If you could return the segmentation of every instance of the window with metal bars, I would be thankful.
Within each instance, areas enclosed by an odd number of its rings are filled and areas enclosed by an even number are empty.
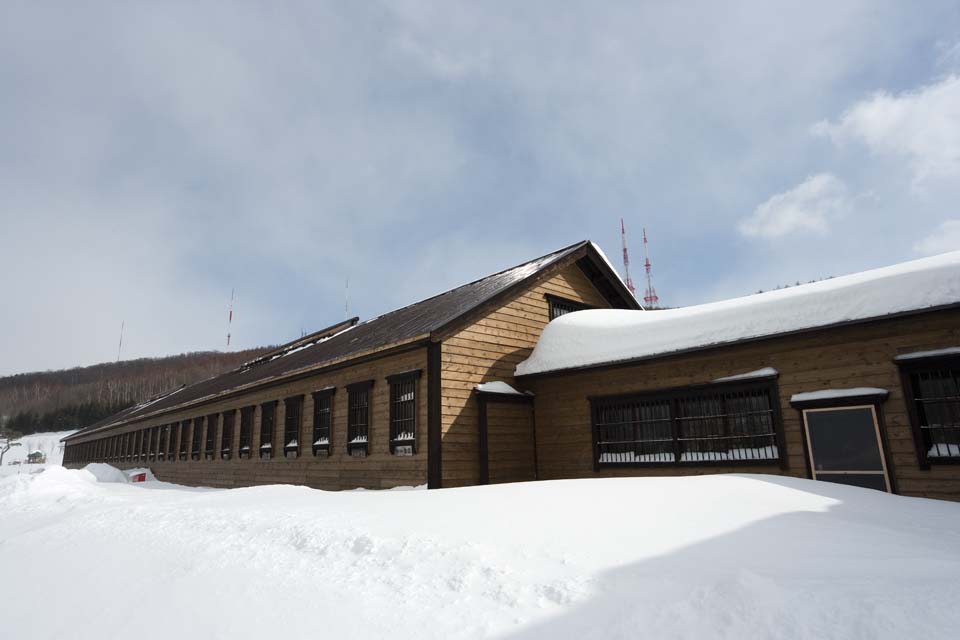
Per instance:
[[[212,460],[215,458],[216,444],[216,435],[219,418],[219,414],[211,414],[207,416],[205,421],[206,425],[205,437],[204,456],[204,460]]]
[[[901,364],[901,369],[905,395],[909,400],[909,412],[920,466],[927,469],[930,464],[960,462],[960,356],[912,360],[906,364]]]
[[[196,461],[200,460],[201,453],[203,426],[204,421],[202,417],[192,419],[192,427],[190,451],[190,459]]]
[[[415,454],[416,436],[416,404],[417,386],[421,371],[417,370],[386,377],[389,384],[389,444],[391,453],[398,455],[411,455]]]
[[[369,429],[370,413],[369,409],[370,399],[370,394],[374,381],[370,380],[353,384],[347,386],[348,398],[347,451],[349,455],[357,457],[366,457],[369,451]]]
[[[273,457],[273,440],[275,420],[275,413],[277,401],[269,401],[261,405],[261,425],[259,455],[261,459],[268,459]]]
[[[299,437],[301,422],[303,399],[303,395],[291,397],[284,400],[285,407],[284,422],[284,456],[287,458],[297,458],[300,450]]]
[[[255,416],[255,406],[241,408],[240,417],[239,458],[246,459],[251,457],[253,420]]]
[[[329,456],[331,451],[332,419],[333,396],[335,392],[335,388],[328,388],[312,394],[314,403],[313,416],[312,450],[314,456]]]
[[[782,428],[774,380],[764,380],[750,383],[723,383],[610,397],[591,398],[595,466],[635,466],[745,464],[769,464],[783,461]]]
[[[549,294],[546,294],[545,297],[549,306],[549,321],[566,314],[577,311],[594,308],[589,305],[572,300]]]
[[[145,459],[149,461],[155,460],[155,451],[156,447],[155,440],[156,427],[146,429],[146,454]]]
[[[227,460],[231,459],[234,440],[235,410],[228,410],[223,413],[222,418],[222,441],[220,453],[221,459]]]
[[[168,426],[167,443],[167,457],[168,461],[175,461],[177,457],[177,440],[180,429],[180,422],[172,423]]]

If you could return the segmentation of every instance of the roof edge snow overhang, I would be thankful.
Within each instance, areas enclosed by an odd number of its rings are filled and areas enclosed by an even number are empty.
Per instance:
[[[772,340],[846,327],[890,321],[923,314],[955,310],[960,310],[960,302],[900,312],[809,327],[783,332],[752,337],[648,355],[620,360],[606,361],[579,366],[554,369],[526,374],[514,375],[519,380],[531,380],[553,376],[578,374],[582,372],[626,367],[647,362],[685,356],[691,354],[709,352],[740,345]]]

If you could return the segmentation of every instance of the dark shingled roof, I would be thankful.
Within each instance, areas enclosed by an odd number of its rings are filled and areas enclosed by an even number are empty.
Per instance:
[[[582,255],[594,248],[589,241],[583,241],[416,303],[357,324],[356,319],[338,324],[287,344],[239,368],[209,379],[185,386],[109,417],[69,437],[80,437],[93,430],[138,420],[143,417],[223,394],[239,388],[246,388],[363,354],[379,348],[427,336],[546,268],[575,254]],[[626,290],[614,271],[615,288]],[[603,284],[609,287],[610,274],[606,274]],[[605,268],[610,269],[603,259],[593,263],[603,262]]]

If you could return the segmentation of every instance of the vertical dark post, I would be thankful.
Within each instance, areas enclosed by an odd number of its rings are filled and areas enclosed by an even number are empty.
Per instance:
[[[442,391],[441,378],[441,342],[429,342],[427,348],[427,384],[428,388],[427,399],[428,460],[428,489],[442,488],[442,438],[441,395]]]

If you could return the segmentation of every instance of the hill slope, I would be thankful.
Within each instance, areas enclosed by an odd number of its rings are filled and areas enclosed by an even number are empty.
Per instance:
[[[24,434],[84,427],[135,403],[141,402],[168,390],[220,374],[260,355],[271,348],[265,347],[235,352],[195,352],[160,358],[148,358],[100,364],[57,371],[26,373],[0,378],[0,424]]]

